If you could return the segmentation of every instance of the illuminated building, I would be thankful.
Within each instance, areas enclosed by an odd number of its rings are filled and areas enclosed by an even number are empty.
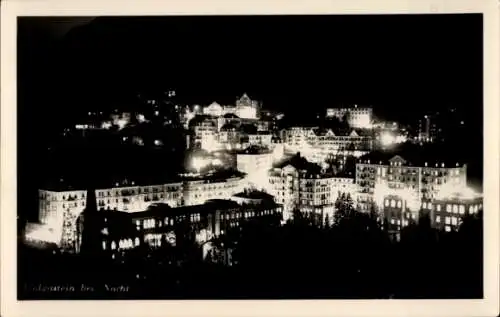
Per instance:
[[[291,219],[293,210],[298,209],[302,212],[312,214],[320,217],[324,221],[327,216],[332,219],[335,209],[334,205],[339,193],[349,193],[351,196],[355,194],[355,186],[353,180],[335,177],[334,175],[323,173],[317,165],[300,158],[294,161],[286,162],[280,166],[274,168],[268,172],[270,187],[269,192],[274,196],[276,202],[283,205],[284,219]]]
[[[442,229],[447,232],[458,229],[461,223],[462,219],[465,215],[472,215],[476,214],[483,209],[483,199],[481,195],[473,191],[471,188],[463,186],[457,186],[449,184],[449,185],[442,188],[433,199],[423,199],[421,208],[423,212],[428,214],[433,227]]]
[[[218,145],[217,136],[217,128],[214,122],[209,118],[205,118],[200,121],[192,125],[193,136],[192,141],[194,146],[209,151],[216,149]]]
[[[272,145],[271,144],[271,149],[273,153],[273,162],[275,162],[275,163],[283,159],[285,155],[284,145],[281,139],[278,137],[273,136],[271,141]]]
[[[215,117],[221,117],[227,114],[232,114],[240,118],[245,119],[259,119],[260,105],[258,101],[250,99],[248,95],[245,92],[241,97],[236,100],[235,105],[222,106],[215,102],[211,103],[208,107],[203,108],[203,114],[208,115]]]
[[[272,143],[272,134],[268,132],[260,131],[262,132],[257,131],[257,133],[253,134],[247,134],[248,138],[248,142],[250,146],[255,145],[266,147],[270,147]]]
[[[218,140],[221,145],[222,148],[229,149],[233,149],[238,148],[238,144],[240,148],[241,146],[241,134],[239,130],[238,126],[233,123],[226,123],[220,130],[218,134]]]
[[[189,225],[190,229],[194,232],[197,243],[201,245],[206,243],[211,239],[220,235],[231,228],[241,225],[244,221],[260,217],[277,217],[281,219],[281,206],[268,201],[252,204],[240,204],[232,200],[214,199],[203,204],[173,208],[161,205],[157,205],[145,211],[131,214],[121,212],[103,213],[102,230],[106,232],[112,227],[130,227],[129,231],[121,230],[119,234],[110,232],[102,237],[102,249],[117,256],[120,252],[129,250],[145,244],[153,248],[159,248],[166,244],[175,245],[177,240],[175,230],[178,225],[184,223]]]
[[[246,174],[247,185],[259,189],[267,189],[268,185],[267,172],[272,168],[273,160],[273,153],[269,150],[264,150],[256,148],[248,148],[248,149],[240,151],[236,153],[237,170]]]
[[[368,153],[373,147],[372,137],[353,130],[347,133],[335,133],[330,129],[325,130],[317,128],[312,128],[294,127],[284,132],[284,137],[285,151],[289,153],[296,153],[298,152],[312,162],[321,163],[325,161],[329,156],[336,155],[352,155],[358,157]]]
[[[82,213],[86,206],[86,200],[87,192],[84,190],[68,190],[60,191],[56,189],[52,190],[39,190],[39,224],[31,226],[31,230],[25,234],[28,240],[38,240],[53,243],[59,245],[67,243],[67,240],[74,240],[74,237],[71,237],[72,233],[67,230],[73,231],[73,225],[76,221],[77,217]]]
[[[236,99],[236,115],[237,115],[241,118],[253,119],[257,119],[259,117],[260,107],[259,102],[251,99],[249,97],[245,92],[237,101]]]
[[[328,108],[326,111],[326,117],[329,118],[336,117],[341,120],[346,116],[349,126],[356,128],[370,128],[373,118],[373,109],[370,107],[359,107],[355,106],[351,108]]]
[[[359,191],[357,197],[357,202],[361,210],[368,211],[374,203],[380,210],[384,207],[392,207],[391,203],[387,206],[385,200],[387,196],[393,196],[398,197],[405,203],[401,203],[405,211],[413,214],[412,218],[417,220],[422,200],[433,200],[441,189],[448,185],[459,186],[466,186],[466,165],[461,165],[457,163],[453,166],[447,165],[445,163],[417,162],[413,163],[406,160],[398,155],[393,156],[389,159],[382,157],[378,157],[374,154],[371,159],[369,155],[361,159],[356,165],[356,182]]]
[[[236,173],[232,175],[199,175],[185,178],[183,185],[184,185],[184,205],[193,205],[202,204],[211,199],[228,199],[233,195],[241,191],[242,191],[244,183],[244,175]]]
[[[425,115],[424,118],[419,120],[418,125],[418,135],[417,137],[418,141],[423,142],[434,142],[438,140],[438,129],[436,125],[436,121],[434,117],[430,115]]]
[[[264,203],[274,202],[274,197],[271,195],[263,191],[251,190],[246,190],[244,191],[236,194],[231,197],[230,200],[234,201],[241,205],[260,205]]]
[[[188,176],[178,181],[155,185],[136,185],[132,182],[115,183],[115,187],[101,188],[95,190],[95,198],[98,211],[119,211],[129,213],[135,213],[142,212],[152,206],[160,204],[173,208],[190,205],[202,204],[211,199],[228,199],[243,189],[243,175],[231,172],[232,173]],[[68,190],[62,189],[58,191],[40,190],[39,203],[39,224],[30,225],[25,235],[27,240],[52,243],[64,249],[73,249],[76,232],[76,220],[85,208],[87,192],[86,190]]]
[[[223,107],[219,104],[215,102],[213,102],[208,106],[204,108],[203,109],[203,114],[216,117],[222,116],[224,114],[223,111]]]
[[[148,208],[151,204],[160,203],[167,204],[172,207],[176,207],[182,205],[183,195],[183,186],[182,182],[177,182],[165,184],[138,186],[134,186],[132,181],[130,184],[126,183],[119,184],[115,187],[104,189],[96,189],[97,206],[98,210],[118,210],[126,212],[139,212]]]

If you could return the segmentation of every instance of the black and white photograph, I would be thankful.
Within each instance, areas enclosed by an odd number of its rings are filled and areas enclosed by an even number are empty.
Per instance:
[[[73,300],[331,300],[484,299],[484,215],[498,210],[485,209],[484,124],[484,17],[482,13],[436,14],[129,15],[111,16],[17,16],[16,62],[17,208],[16,296],[18,301]]]

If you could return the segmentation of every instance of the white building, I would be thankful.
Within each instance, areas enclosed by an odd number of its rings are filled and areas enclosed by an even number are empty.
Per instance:
[[[72,245],[76,237],[73,232],[76,230],[76,220],[86,207],[86,202],[87,190],[69,190],[65,191],[45,190],[39,190],[39,227],[26,233],[27,240],[45,240],[42,242],[48,242],[63,246]]]
[[[247,134],[248,138],[248,143],[251,145],[249,146],[256,145],[265,147],[270,148],[272,144],[272,134],[269,132],[259,132],[255,134]]]
[[[216,102],[213,102],[208,106],[204,108],[203,109],[203,114],[216,117],[222,116],[224,114],[224,110],[222,106]]]
[[[351,108],[328,108],[326,111],[326,117],[333,118],[331,117],[336,117],[341,120],[346,117],[349,125],[354,128],[370,128],[371,124],[373,120],[373,109],[370,107],[359,107],[355,106]]]
[[[324,130],[317,128],[294,127],[284,131],[283,135],[285,147],[285,151],[289,153],[296,153],[298,152],[312,162],[319,163],[323,163],[328,157],[338,155],[351,155],[359,157],[367,153],[373,149],[373,139],[371,135],[365,135],[353,130],[347,133],[335,133],[330,129]]]
[[[238,171],[246,174],[246,185],[249,187],[253,187],[259,189],[268,189],[268,171],[272,168],[273,160],[273,153],[270,151],[243,151],[236,154],[236,162]]]
[[[444,186],[452,185],[455,186],[466,186],[466,165],[462,165],[458,163],[451,166],[441,162],[425,162],[414,164],[397,155],[388,160],[383,158],[373,161],[377,158],[363,158],[360,162],[356,164],[356,182],[359,189],[358,202],[363,210],[369,210],[371,202],[380,207],[383,206],[384,197],[388,195],[403,197],[406,205],[408,209],[415,213],[419,212],[422,200],[427,199],[432,200]]]
[[[193,126],[193,131],[194,135],[193,142],[195,146],[199,146],[202,149],[209,151],[209,152],[218,149],[219,144],[218,139],[218,135],[217,128],[213,120],[206,119]]]
[[[167,204],[172,207],[177,207],[183,204],[183,182],[177,182],[175,183],[139,186],[120,186],[104,189],[97,189],[96,192],[97,206],[99,210],[105,209],[110,210],[118,210],[126,212],[138,212],[146,210],[151,204],[158,203]]]
[[[324,221],[328,218],[331,222],[335,209],[335,202],[339,194],[343,193],[351,195],[353,198],[356,193],[356,186],[353,179],[339,178],[329,174],[325,174],[310,165],[310,163],[300,164],[289,163],[281,167],[271,169],[268,175],[270,186],[269,192],[275,197],[275,202],[283,206],[285,220],[290,219],[294,209],[299,208],[301,212],[310,213],[315,215]]]
[[[212,176],[191,178],[180,181],[154,185],[146,185],[140,186],[129,183],[117,183],[115,187],[95,189],[96,201],[98,211],[113,210],[131,213],[143,212],[154,204],[166,204],[173,208],[183,206],[202,204],[211,199],[228,199],[243,189],[243,175],[213,178]],[[73,249],[76,236],[76,224],[78,216],[84,211],[86,202],[87,190],[63,190],[57,191],[39,190],[39,224],[30,226],[26,234],[27,240],[53,243],[65,249]]]
[[[235,105],[222,106],[216,102],[211,103],[211,104],[203,109],[203,113],[210,116],[219,117],[223,116],[227,114],[233,114],[240,118],[245,119],[258,119],[260,110],[260,104],[257,100],[252,100],[245,92],[240,98],[236,100]]]
[[[229,178],[221,179],[209,178],[188,180],[184,182],[184,203],[186,206],[203,204],[208,200],[215,199],[228,199],[235,194],[243,190],[244,179],[243,176],[234,176]]]

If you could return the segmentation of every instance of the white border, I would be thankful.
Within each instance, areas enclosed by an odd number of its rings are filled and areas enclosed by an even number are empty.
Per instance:
[[[284,316],[419,316],[496,316],[499,311],[499,204],[499,100],[499,21],[498,0],[404,0],[396,1],[354,0],[338,1],[316,0],[247,0],[241,1],[205,0],[182,0],[163,2],[151,0],[133,1],[92,0],[68,1],[5,0],[1,2],[1,156],[1,214],[1,316],[8,316],[162,316],[206,316],[253,316],[257,315]],[[485,300],[439,300],[329,301],[77,301],[16,302],[16,294],[16,145],[16,19],[18,15],[48,16],[137,15],[194,15],[217,14],[334,14],[429,13],[465,13],[469,12],[484,12],[484,66],[484,152],[485,164],[484,193],[485,219]]]

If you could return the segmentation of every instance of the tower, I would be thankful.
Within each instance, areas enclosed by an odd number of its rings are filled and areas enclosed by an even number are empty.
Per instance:
[[[86,207],[82,213],[78,218],[77,223],[77,231],[78,235],[76,248],[78,252],[89,254],[94,254],[101,249],[100,240],[101,236],[100,232],[101,228],[100,222],[101,220],[98,214],[95,190],[93,187],[87,189]]]

